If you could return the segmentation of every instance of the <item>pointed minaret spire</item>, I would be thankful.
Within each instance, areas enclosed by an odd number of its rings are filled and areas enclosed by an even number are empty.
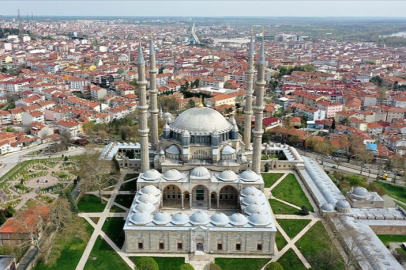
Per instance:
[[[265,81],[264,70],[265,72],[265,65],[264,42],[264,28],[262,32],[262,37],[258,67],[258,71],[256,85],[256,97],[254,110],[255,114],[255,126],[253,131],[254,141],[252,160],[252,170],[258,174],[260,174],[261,168],[261,161],[262,135],[264,131],[262,126],[264,105],[263,105]]]
[[[139,104],[138,106],[140,118],[140,124],[139,128],[141,151],[141,172],[144,173],[150,168],[149,155],[149,149],[148,136],[149,132],[148,123],[147,112],[148,108],[146,96],[147,96],[146,89],[147,82],[145,78],[145,62],[143,56],[141,40],[140,34],[139,36],[138,61],[137,60],[138,72],[138,77],[139,97]]]
[[[247,78],[246,99],[244,111],[245,115],[244,130],[244,138],[245,150],[251,150],[251,131],[252,127],[251,127],[253,111],[252,110],[253,83],[254,65],[253,66],[254,60],[254,40],[253,42],[254,32],[252,27],[251,32],[251,38],[248,59],[248,68],[246,71]]]
[[[149,90],[150,96],[150,110],[149,110],[151,117],[151,147],[153,150],[157,150],[157,146],[159,138],[158,123],[158,112],[159,114],[157,96],[158,93],[156,81],[156,73],[157,75],[156,63],[155,52],[154,48],[153,35],[151,31],[150,43],[149,58],[150,70],[149,68],[150,82],[150,86]]]

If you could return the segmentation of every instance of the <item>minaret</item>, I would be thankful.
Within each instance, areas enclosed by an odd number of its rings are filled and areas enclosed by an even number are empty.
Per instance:
[[[261,167],[261,154],[262,138],[263,130],[262,125],[263,117],[263,113],[264,105],[263,107],[264,91],[265,82],[264,77],[265,64],[264,43],[264,29],[263,29],[258,66],[258,71],[256,85],[256,97],[254,109],[255,117],[255,126],[253,132],[254,140],[253,151],[252,160],[253,158],[252,165],[252,170],[258,174],[260,173]]]
[[[139,111],[140,124],[139,128],[141,151],[141,172],[144,173],[148,170],[150,165],[149,160],[149,152],[148,137],[149,131],[147,119],[147,113],[148,107],[146,97],[146,88],[147,82],[145,78],[145,63],[142,50],[141,37],[139,36],[138,61],[137,60],[138,72],[138,84],[140,96],[139,97],[139,103],[138,107]]]
[[[253,84],[253,80],[254,68],[253,64],[254,58],[253,32],[253,28],[251,31],[251,39],[249,51],[248,64],[248,69],[246,70],[247,78],[246,100],[244,114],[245,112],[244,134],[244,139],[245,149],[247,150],[251,150],[251,131],[252,113],[253,115],[252,106]]]
[[[21,43],[23,41],[24,31],[20,15],[20,11],[18,7],[18,19],[19,23],[18,27],[19,31],[18,37],[20,40]]]
[[[152,33],[151,32],[150,47],[150,51],[149,55],[150,59],[150,68],[149,72],[150,78],[150,87],[149,91],[150,95],[150,110],[149,110],[151,117],[151,148],[155,151],[158,141],[158,115],[159,111],[158,109],[157,94],[158,92],[156,84],[156,76],[157,72],[156,65],[156,60],[154,46]]]

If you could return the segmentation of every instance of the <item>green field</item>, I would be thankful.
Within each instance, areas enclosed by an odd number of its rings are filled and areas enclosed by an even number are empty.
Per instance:
[[[222,268],[220,269],[227,270],[258,270],[262,268],[269,260],[270,259],[263,258],[259,259],[249,258],[216,258],[214,262]]]
[[[270,199],[269,201],[273,212],[275,214],[288,214],[297,215],[299,214],[299,210],[279,201]]]
[[[131,179],[138,177],[139,174],[126,174],[124,178],[124,182]]]
[[[301,219],[293,220],[295,219],[278,219],[277,221],[279,224],[283,229],[288,236],[292,239],[301,231],[311,222],[311,220]]]
[[[125,221],[123,218],[116,217],[110,217],[106,219],[104,224],[103,225],[102,229],[113,242],[121,249],[124,243],[125,237],[123,229]]]
[[[375,183],[378,185],[383,187],[386,191],[387,195],[388,195],[398,200],[406,203],[406,189],[405,187],[395,186],[390,184],[377,181]]]
[[[380,240],[386,245],[387,245],[391,242],[406,242],[406,235],[377,235]]]
[[[115,202],[127,208],[129,208],[131,205],[133,201],[134,197],[134,195],[117,195],[114,202]]]
[[[278,261],[285,270],[291,270],[289,269],[296,270],[305,270],[306,268],[300,260],[292,249],[289,249]]]
[[[122,270],[131,269],[107,243],[106,241],[98,237],[92,250],[90,254],[89,259],[86,264],[84,270],[109,270],[116,269]]]
[[[119,190],[122,191],[136,191],[137,184],[137,180],[131,180],[133,181],[126,182],[121,185]]]
[[[106,202],[100,203],[100,198],[94,195],[89,194],[85,194],[81,199],[78,204],[78,208],[80,212],[103,212],[104,209],[106,205]]]
[[[262,175],[264,182],[264,186],[265,188],[269,188],[283,176],[283,173],[264,173],[260,174]]]
[[[286,239],[285,239],[279,231],[277,231],[275,238],[275,240],[277,247],[279,251],[283,249],[283,247],[285,247],[287,243]]]
[[[279,199],[283,200],[290,203],[300,207],[306,205],[310,211],[314,211],[314,210],[301,187],[298,182],[296,178],[293,174],[289,174],[279,185],[272,190],[272,195]]]
[[[185,258],[181,257],[152,257],[157,263],[159,267],[159,269],[170,270],[179,270],[181,265],[185,264]],[[143,257],[130,257],[130,258],[137,266],[137,261]]]

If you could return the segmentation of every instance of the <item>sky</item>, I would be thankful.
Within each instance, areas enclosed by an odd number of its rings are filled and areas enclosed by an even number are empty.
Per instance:
[[[406,1],[367,0],[359,1],[332,1],[328,0],[320,1],[309,1],[305,0],[293,1],[274,1],[270,0],[256,1],[214,1],[172,1],[168,0],[164,1],[134,1],[130,0],[124,1],[111,1],[107,0],[91,1],[86,0],[78,1],[60,1],[56,0],[40,1],[6,1],[0,0],[0,15],[16,15],[19,7],[22,16],[31,15],[33,12],[34,16],[181,16],[194,17],[203,16],[207,17],[214,16],[244,16],[303,17],[405,17]]]

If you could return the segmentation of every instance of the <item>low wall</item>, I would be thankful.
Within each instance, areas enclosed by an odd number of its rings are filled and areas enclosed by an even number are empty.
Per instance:
[[[406,235],[406,226],[398,226],[394,225],[390,226],[391,225],[385,226],[379,226],[371,225],[370,228],[378,235],[382,234],[387,235]]]

